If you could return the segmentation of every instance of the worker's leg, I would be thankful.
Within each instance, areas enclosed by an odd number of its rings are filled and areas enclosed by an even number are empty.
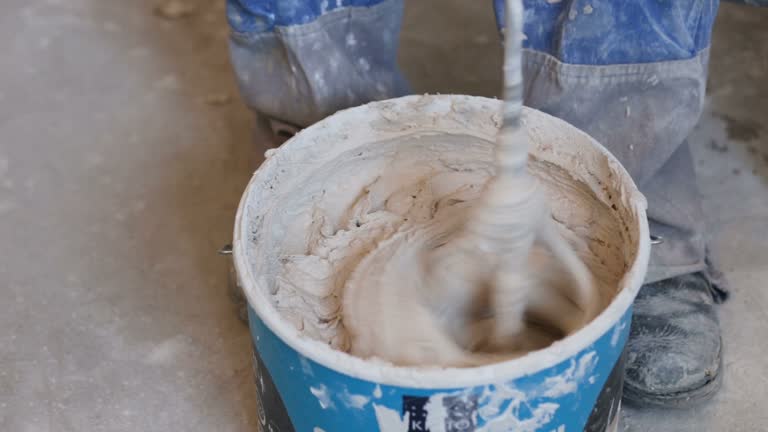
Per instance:
[[[403,8],[402,0],[305,0],[285,1],[263,0],[227,0],[227,14],[232,32],[230,47],[232,60],[241,92],[249,106],[259,114],[298,126],[307,126],[338,110],[375,100],[384,99],[405,94],[407,86],[397,67],[396,58]]]
[[[609,149],[625,166],[649,201],[648,213],[652,234],[663,237],[663,243],[653,246],[648,279],[635,306],[635,318],[629,343],[626,381],[627,395],[634,401],[653,404],[674,405],[711,394],[718,385],[720,358],[720,333],[712,302],[723,298],[715,284],[706,257],[702,209],[686,138],[697,122],[703,107],[711,30],[717,8],[717,1],[679,0],[675,2],[595,0],[565,0],[558,2],[525,0],[526,12],[524,68],[526,79],[526,104],[562,118],[590,134]],[[503,0],[496,0],[497,16],[503,13]]]

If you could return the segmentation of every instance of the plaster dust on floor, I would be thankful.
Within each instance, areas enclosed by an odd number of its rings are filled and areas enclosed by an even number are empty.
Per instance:
[[[227,263],[214,252],[230,240],[235,211],[244,187],[270,141],[268,136],[253,136],[252,115],[240,101],[228,59],[223,1],[187,0],[197,6],[197,14],[171,21],[154,16],[156,1],[89,0],[47,1],[5,0],[0,3],[0,260],[0,325],[0,427],[1,431],[259,431],[251,362],[250,336],[226,296]],[[755,336],[768,333],[768,297],[765,229],[768,211],[768,135],[764,120],[767,109],[768,8],[747,8],[722,1],[711,49],[708,107],[691,139],[711,240],[733,289],[730,300],[720,307],[724,349],[724,386],[712,402],[690,410],[633,409],[624,405],[622,432],[749,432],[766,430],[768,413],[765,409],[768,345],[755,342]],[[417,93],[447,93],[495,96],[501,87],[501,51],[490,2],[458,0],[407,0],[399,61]],[[743,124],[761,124],[748,134],[727,125],[724,115]],[[230,94],[232,103],[214,106],[203,101],[215,94]],[[167,76],[175,76],[178,87],[153,85]],[[712,150],[712,140],[728,152]],[[255,165],[249,162],[250,153],[258,153]]]
[[[249,214],[250,232],[261,232],[253,253],[247,259],[269,293],[277,311],[305,336],[364,358],[376,357],[402,365],[441,366],[470,366],[513,358],[548,345],[586,325],[582,310],[568,298],[568,280],[562,268],[545,247],[535,246],[529,260],[532,275],[528,283],[543,287],[533,292],[529,311],[536,324],[527,325],[504,350],[477,355],[458,351],[426,306],[430,300],[418,298],[419,287],[424,284],[423,255],[443,244],[461,228],[494,170],[494,141],[453,131],[416,132],[391,139],[378,139],[375,127],[363,143],[330,142],[339,134],[330,130],[345,127],[330,118],[314,129],[302,132],[296,139],[308,141],[302,134],[328,135],[318,153],[330,152],[335,155],[315,162],[303,159],[304,144],[269,152],[269,159],[281,158],[258,178],[269,176],[260,188],[269,189],[270,198],[260,198],[255,205],[267,207]],[[629,259],[621,242],[623,232],[614,208],[599,199],[589,187],[577,180],[566,168],[579,158],[569,154],[557,162],[532,159],[528,168],[540,182],[563,236],[567,238],[592,272],[595,284],[597,312],[608,305],[617,291]],[[465,114],[457,107],[457,123],[471,125],[475,122],[493,123],[498,115],[489,108],[482,119],[477,113]],[[402,346],[428,347],[432,361],[422,365],[413,352],[400,352]],[[416,112],[428,103],[414,97],[407,104]],[[387,126],[422,129],[415,122],[430,122],[428,115],[409,124]],[[341,140],[353,140],[346,129]],[[389,118],[384,103],[381,115]]]

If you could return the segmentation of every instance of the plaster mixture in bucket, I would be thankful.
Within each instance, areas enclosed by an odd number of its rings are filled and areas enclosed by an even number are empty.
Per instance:
[[[383,109],[382,130],[371,129],[369,136],[352,143],[314,142],[315,147],[290,150],[319,152],[317,158],[281,151],[280,169],[263,187],[277,189],[279,194],[261,214],[259,224],[273,233],[260,248],[259,259],[266,263],[259,274],[278,313],[306,337],[362,357],[386,357],[386,344],[420,343],[416,340],[398,340],[398,336],[409,333],[432,340],[446,336],[435,325],[420,302],[408,302],[394,314],[381,304],[399,296],[408,296],[419,282],[422,251],[443,244],[460,226],[493,171],[493,136],[480,136],[456,130],[423,129],[411,133],[405,123],[393,137]],[[627,230],[616,217],[617,207],[594,193],[595,185],[583,182],[568,171],[579,157],[554,153],[545,158],[532,157],[528,169],[541,182],[562,235],[566,237],[593,274],[599,311],[610,303],[628,266],[623,246]],[[447,364],[436,351],[434,366],[466,366],[512,358],[547,346],[584,326],[579,308],[554,293],[561,270],[544,248],[534,248],[530,260],[533,275],[550,288],[533,292],[527,315],[527,325],[504,352],[489,353],[466,364]],[[465,121],[499,122],[493,115],[483,119],[469,118]],[[371,346],[372,332],[384,345]],[[322,154],[322,146],[344,149]]]

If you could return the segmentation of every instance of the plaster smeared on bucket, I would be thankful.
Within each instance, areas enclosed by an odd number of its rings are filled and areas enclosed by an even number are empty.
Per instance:
[[[409,432],[409,415],[407,412],[402,419],[400,414],[396,411],[374,403],[373,405],[378,425],[381,431],[396,432]]]
[[[549,378],[545,381],[544,385],[546,389],[543,396],[555,398],[563,396],[567,394],[575,392],[579,383],[583,381],[587,374],[591,374],[597,364],[597,357],[596,352],[592,351],[584,355],[577,361],[571,359],[571,366],[561,375]]]
[[[611,340],[611,346],[616,347],[621,337],[622,332],[626,328],[627,324],[626,320],[622,320],[614,329]]]
[[[314,373],[310,364],[307,358],[302,356],[300,359],[301,369],[302,367],[302,372],[306,375],[310,376],[314,376]]]
[[[319,386],[315,387],[310,387],[311,392],[317,399],[322,409],[336,409],[334,402],[332,401],[327,388],[324,384],[320,384]]]
[[[351,408],[358,409],[362,409],[370,402],[370,397],[362,395],[349,393],[349,392],[346,388],[340,397],[342,402],[346,407]]]

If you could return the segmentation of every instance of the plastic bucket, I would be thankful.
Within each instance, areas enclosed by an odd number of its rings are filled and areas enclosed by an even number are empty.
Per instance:
[[[644,279],[650,249],[645,200],[616,159],[592,138],[567,123],[536,110],[525,109],[525,122],[533,145],[532,156],[540,162],[563,168],[568,174],[564,181],[577,183],[609,210],[615,230],[606,244],[595,246],[613,254],[618,273],[606,308],[592,323],[550,346],[511,361],[474,368],[408,368],[357,358],[307,337],[279,314],[274,304],[270,271],[278,263],[280,233],[267,223],[276,212],[295,213],[301,209],[285,209],[281,205],[301,178],[312,175],[313,168],[373,140],[390,140],[412,134],[459,133],[483,138],[492,144],[498,127],[499,101],[477,97],[443,95],[407,97],[369,104],[338,113],[301,132],[272,154],[255,173],[244,194],[236,218],[233,253],[238,282],[249,302],[249,324],[252,335],[259,421],[266,432],[381,431],[394,432],[419,431],[444,432],[471,431],[613,431],[617,428],[623,381],[623,353],[630,326],[632,303]]]

